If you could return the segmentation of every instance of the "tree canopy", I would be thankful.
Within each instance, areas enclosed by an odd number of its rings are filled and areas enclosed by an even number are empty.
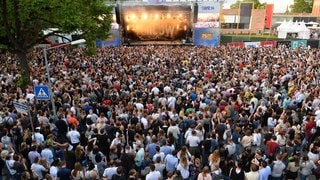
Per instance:
[[[313,0],[294,0],[294,4],[290,6],[291,10],[291,13],[310,13],[312,12]]]
[[[32,47],[41,42],[50,35],[69,34],[76,32],[81,32],[81,37],[86,39],[87,43],[92,44],[96,38],[106,38],[111,25],[113,7],[107,6],[104,0],[24,0],[0,0],[0,37],[5,40],[0,42],[0,46],[4,46],[11,52],[17,54],[20,64],[23,77],[25,77],[29,82],[30,70],[28,65],[27,54]],[[43,31],[50,28],[54,28],[56,29],[48,34],[44,34]]]
[[[265,9],[266,5],[266,3],[260,3],[259,0],[241,0],[243,1],[238,0],[233,4],[231,4],[230,8],[233,9],[239,9],[240,5],[240,3],[249,2],[253,2],[254,4],[254,9]]]

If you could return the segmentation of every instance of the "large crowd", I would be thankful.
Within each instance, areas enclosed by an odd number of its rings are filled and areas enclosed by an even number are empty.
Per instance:
[[[8,54],[1,55],[0,94],[0,136],[1,142],[0,179],[20,180],[35,179],[44,180],[57,179],[72,180],[104,179],[108,180],[137,179],[156,180],[165,179],[172,180],[266,180],[297,179],[304,180],[312,176],[319,179],[320,171],[320,60],[320,50],[305,48],[291,49],[283,45],[276,48],[251,47],[241,48],[237,47],[157,46],[133,46],[109,47],[98,49],[95,56],[86,56],[85,49],[69,47],[58,48],[48,51],[48,57],[54,107],[50,101],[37,100],[33,86],[49,85],[42,51],[36,49],[29,56],[31,80],[32,84],[24,89],[18,87],[21,69],[16,56]],[[13,104],[15,101],[30,106],[30,116],[17,112]]]

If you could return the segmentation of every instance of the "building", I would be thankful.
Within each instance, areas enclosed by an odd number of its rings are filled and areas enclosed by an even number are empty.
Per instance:
[[[312,15],[315,16],[320,17],[320,0],[314,0],[313,4]]]

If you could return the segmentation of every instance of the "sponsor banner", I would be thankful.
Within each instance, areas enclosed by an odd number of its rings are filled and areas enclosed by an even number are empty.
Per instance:
[[[276,47],[276,43],[277,45],[276,41],[261,41],[260,44],[261,47],[273,47],[271,48]]]
[[[219,37],[220,35],[219,30],[211,28],[195,28],[194,31],[194,45],[207,46],[219,46]]]
[[[307,47],[307,40],[292,40],[291,43],[291,48],[294,49],[299,48],[303,48]]]
[[[244,43],[242,42],[230,42],[232,43],[227,43],[227,46],[232,47],[244,47]]]
[[[307,40],[307,46],[310,46],[310,48],[318,48],[319,46],[319,40]]]
[[[260,42],[245,42],[244,45],[246,47],[259,47],[260,46]]]
[[[220,3],[218,2],[211,2],[208,1],[204,2],[198,2],[198,8],[199,6],[198,12],[201,13],[220,13]]]
[[[148,3],[153,4],[165,3],[167,1],[165,0],[148,0]]]
[[[272,25],[272,21],[273,11],[274,5],[272,4],[267,4],[266,7],[266,11],[265,24],[265,28],[270,29]]]
[[[276,45],[277,48],[282,46],[283,47],[284,46],[288,48],[292,47],[291,46],[291,41],[277,41],[277,47]]]
[[[198,6],[197,23],[195,23],[195,28],[219,28],[220,22],[219,24],[220,18],[220,3],[218,2],[198,2]]]
[[[96,46],[99,48],[111,46],[120,46],[121,44],[120,38],[119,31],[115,30],[112,30],[108,33],[110,33],[109,37],[107,39],[103,40],[97,40],[96,42]]]

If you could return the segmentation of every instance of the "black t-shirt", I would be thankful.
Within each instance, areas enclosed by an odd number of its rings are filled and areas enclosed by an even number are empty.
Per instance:
[[[203,143],[202,145],[204,146],[204,149],[203,149],[205,153],[211,154],[210,153],[211,146],[212,142],[212,139],[206,139]]]
[[[71,173],[70,169],[64,168],[60,168],[57,173],[57,177],[64,180],[71,180],[71,179],[70,176],[71,178]]]
[[[114,174],[111,179],[112,180],[126,180],[126,178],[122,175]]]
[[[231,180],[241,180],[245,179],[245,174],[243,170],[241,169],[239,173],[236,172],[236,168],[234,168],[231,170],[230,179]]]

